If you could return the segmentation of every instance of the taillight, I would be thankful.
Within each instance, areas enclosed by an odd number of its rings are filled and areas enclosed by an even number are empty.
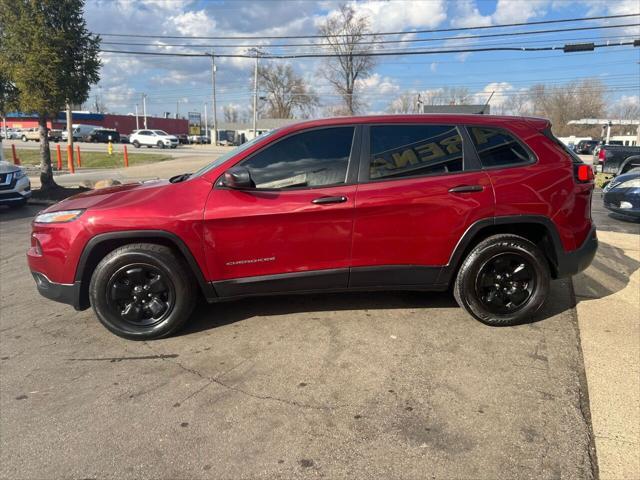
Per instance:
[[[576,177],[578,181],[583,182],[590,182],[594,180],[594,174],[591,166],[585,164],[577,165],[576,173]]]
[[[600,162],[600,163],[604,163],[606,158],[606,152],[604,149],[600,149],[598,154],[598,158]]]

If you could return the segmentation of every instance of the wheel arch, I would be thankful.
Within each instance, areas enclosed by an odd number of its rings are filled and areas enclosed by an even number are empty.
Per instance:
[[[523,237],[540,247],[544,253],[550,268],[552,278],[558,278],[560,274],[560,258],[564,251],[560,237],[554,224],[548,217],[532,215],[518,215],[512,216],[496,217],[480,220],[471,225],[459,240],[451,255],[447,266],[443,268],[438,283],[450,283],[454,278],[463,261],[469,253],[478,243],[492,235],[509,233]]]
[[[137,243],[149,243],[163,245],[171,248],[184,259],[196,279],[202,293],[208,301],[216,297],[215,292],[204,276],[200,267],[187,246],[178,236],[170,232],[159,230],[135,230],[131,231],[111,232],[97,235],[89,240],[84,248],[77,266],[75,276],[75,284],[79,286],[78,299],[79,310],[89,308],[89,286],[92,275],[101,259],[115,249],[128,244]]]

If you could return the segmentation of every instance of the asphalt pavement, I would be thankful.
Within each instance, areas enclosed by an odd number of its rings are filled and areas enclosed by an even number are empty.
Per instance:
[[[597,475],[584,370],[571,283],[556,280],[545,308],[531,323],[517,327],[491,328],[478,323],[458,308],[449,294],[399,293],[369,293],[261,298],[214,305],[200,305],[186,330],[174,338],[140,344],[115,337],[102,328],[91,311],[79,312],[38,297],[25,261],[30,221],[38,208],[0,211],[1,278],[0,359],[0,478],[363,478],[512,478],[516,479],[593,478]]]

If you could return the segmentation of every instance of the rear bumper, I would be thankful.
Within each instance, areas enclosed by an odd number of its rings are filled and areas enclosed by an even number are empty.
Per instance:
[[[574,251],[568,252],[557,252],[557,278],[562,278],[574,275],[584,270],[590,265],[596,254],[598,246],[598,240],[595,226],[593,226],[582,245]]]
[[[73,284],[63,284],[52,282],[43,274],[38,272],[32,271],[33,276],[39,293],[46,298],[55,301],[73,306],[77,310],[84,310],[80,303],[80,282],[76,282]]]

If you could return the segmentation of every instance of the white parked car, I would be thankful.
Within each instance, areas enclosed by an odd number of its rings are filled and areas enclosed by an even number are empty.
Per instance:
[[[149,148],[155,146],[159,148],[177,148],[179,141],[177,137],[169,134],[161,130],[136,130],[129,136],[129,141],[135,148],[139,148],[141,146],[146,146]]]
[[[24,170],[20,167],[6,161],[0,161],[0,205],[17,206],[23,206],[31,196],[31,189],[30,181]]]

